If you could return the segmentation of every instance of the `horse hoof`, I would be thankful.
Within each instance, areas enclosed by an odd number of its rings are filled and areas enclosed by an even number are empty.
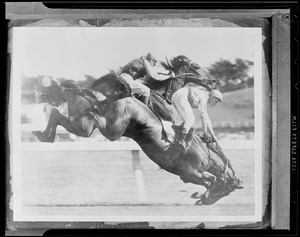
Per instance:
[[[44,142],[54,142],[52,141],[51,141],[49,137],[44,134],[43,132],[37,131],[31,131],[33,132],[31,133],[37,137],[39,141]]]
[[[196,201],[194,205],[201,206],[199,205],[203,205],[202,199],[198,199],[200,200]]]
[[[191,198],[196,199],[200,198],[201,196],[202,195],[198,193],[200,192],[194,192],[191,196]]]
[[[237,179],[234,183],[232,187],[234,189],[242,189],[245,187],[241,186],[243,183],[244,182],[239,179]]]
[[[40,131],[32,131],[32,134],[38,137],[43,133]]]

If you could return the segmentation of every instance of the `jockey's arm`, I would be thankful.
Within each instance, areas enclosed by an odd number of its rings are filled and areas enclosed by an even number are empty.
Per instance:
[[[217,142],[217,139],[213,131],[212,124],[207,112],[207,104],[206,102],[202,100],[199,104],[198,106],[198,110],[200,114],[200,118],[202,123],[202,127],[204,132],[204,135],[207,135],[208,131],[210,133],[213,140]]]
[[[149,76],[156,80],[161,81],[163,81],[171,78],[172,76],[172,74],[169,74],[169,72],[161,67],[156,66],[152,66],[148,60],[146,60],[143,56],[142,60],[143,58],[144,65],[147,72]]]

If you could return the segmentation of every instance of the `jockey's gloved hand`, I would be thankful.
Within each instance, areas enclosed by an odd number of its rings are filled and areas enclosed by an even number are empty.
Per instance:
[[[203,142],[207,143],[211,143],[212,142],[212,138],[210,137],[206,134],[204,134],[202,138]]]

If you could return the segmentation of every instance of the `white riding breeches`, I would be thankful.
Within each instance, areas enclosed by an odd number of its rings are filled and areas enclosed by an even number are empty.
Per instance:
[[[189,92],[188,88],[182,87],[184,88],[182,88],[178,90],[173,94],[171,99],[177,110],[180,115],[181,119],[182,120],[174,121],[174,122],[177,126],[183,123],[184,121],[184,127],[187,132],[189,131],[195,121],[195,117],[191,106],[188,100],[188,96]]]
[[[131,88],[132,93],[133,93],[145,96],[150,96],[150,89],[146,86],[139,81],[141,80],[134,80],[129,74],[125,73],[121,73],[120,77],[126,81],[129,85]]]

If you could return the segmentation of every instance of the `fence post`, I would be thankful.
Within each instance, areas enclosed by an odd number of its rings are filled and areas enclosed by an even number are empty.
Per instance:
[[[140,163],[139,152],[138,150],[132,150],[131,152],[132,154],[132,158],[133,168],[135,175],[137,187],[139,200],[141,202],[145,202],[147,201],[145,191],[144,179],[143,174]]]

